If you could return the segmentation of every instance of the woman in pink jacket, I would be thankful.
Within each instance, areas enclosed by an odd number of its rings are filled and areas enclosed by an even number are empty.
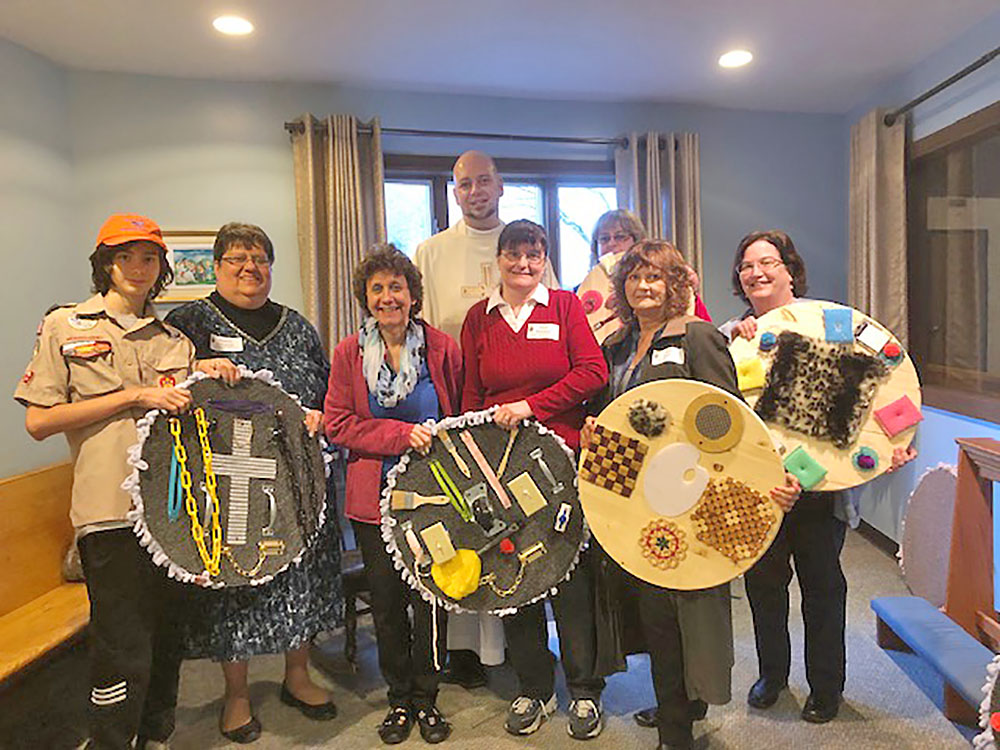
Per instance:
[[[415,265],[392,245],[376,245],[361,262],[353,275],[354,294],[367,314],[360,331],[340,342],[334,351],[324,409],[326,434],[332,442],[349,449],[346,489],[346,516],[351,519],[371,590],[380,669],[388,687],[390,709],[377,732],[385,744],[401,743],[408,737],[415,719],[424,740],[433,744],[447,739],[452,728],[435,707],[440,675],[433,658],[433,633],[437,635],[439,653],[445,653],[445,616],[438,610],[436,628],[430,605],[405,584],[396,570],[381,538],[379,497],[389,470],[407,449],[428,450],[432,435],[422,422],[457,413],[462,386],[462,363],[458,346],[449,336],[418,319],[423,295],[421,275]],[[412,628],[407,610],[413,609]]]

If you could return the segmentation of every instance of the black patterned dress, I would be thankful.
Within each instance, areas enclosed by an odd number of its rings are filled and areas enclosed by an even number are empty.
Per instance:
[[[211,658],[218,661],[241,661],[255,655],[283,652],[304,645],[319,632],[341,625],[343,616],[343,597],[340,575],[340,537],[333,482],[327,482],[327,520],[317,540],[298,566],[293,566],[264,587],[247,586],[219,591],[195,590],[184,628],[187,658]],[[298,312],[269,301],[261,309],[250,311],[232,307],[215,292],[210,297],[180,306],[167,315],[167,320],[187,335],[195,345],[197,358],[226,357],[253,370],[270,369],[286,391],[299,397],[304,407],[322,410],[330,368],[315,328]]]

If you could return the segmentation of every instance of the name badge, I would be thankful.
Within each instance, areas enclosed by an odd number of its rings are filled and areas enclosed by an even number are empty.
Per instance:
[[[658,366],[667,363],[671,363],[683,365],[685,361],[685,354],[683,348],[679,347],[666,347],[666,348],[652,351],[651,356],[651,362],[652,366]]]
[[[242,337],[230,337],[211,334],[210,339],[210,347],[213,351],[222,352],[240,352],[244,351],[244,343]]]
[[[556,323],[528,323],[527,339],[542,340],[559,340],[560,326]]]

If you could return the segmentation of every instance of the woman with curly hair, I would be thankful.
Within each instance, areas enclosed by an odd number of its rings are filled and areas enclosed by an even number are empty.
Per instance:
[[[634,577],[602,553],[597,583],[598,667],[602,672],[626,669],[625,654],[648,650],[657,705],[654,717],[661,748],[690,748],[693,742],[692,723],[705,716],[708,704],[725,704],[731,699],[731,668],[734,662],[729,583],[701,590],[683,591],[658,587]],[[644,240],[631,247],[617,263],[612,277],[616,310],[624,326],[606,339],[602,347],[610,374],[607,388],[587,405],[591,414],[596,414],[621,394],[643,383],[668,378],[700,380],[739,396],[736,372],[725,337],[711,324],[686,313],[692,282],[682,256],[671,243],[658,240]],[[800,490],[793,477],[783,486],[772,489],[772,497],[786,510],[793,506]],[[595,421],[589,416],[581,433],[581,444],[589,443]]]
[[[442,610],[436,611],[402,581],[381,538],[380,496],[390,469],[407,449],[428,450],[433,436],[423,422],[458,413],[462,383],[462,363],[457,344],[446,334],[419,319],[423,298],[422,274],[409,259],[392,245],[376,245],[356,268],[353,278],[354,295],[367,315],[359,332],[341,341],[334,350],[324,411],[326,434],[333,443],[350,449],[347,471],[345,515],[351,519],[370,587],[380,669],[387,684],[390,709],[377,732],[385,745],[406,741],[416,720],[422,738],[429,743],[443,742],[450,735],[451,727],[435,706],[441,670],[437,654],[445,655],[446,619]]]

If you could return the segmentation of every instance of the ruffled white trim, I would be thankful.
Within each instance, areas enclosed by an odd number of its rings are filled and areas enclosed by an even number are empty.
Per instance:
[[[413,449],[409,449],[400,458],[397,464],[388,472],[386,486],[381,495],[380,502],[381,532],[385,547],[402,578],[429,603],[453,612],[478,614],[480,610],[469,609],[437,594],[425,586],[405,564],[393,533],[397,520],[390,515],[390,499],[398,476],[406,472]],[[494,406],[486,410],[470,412],[436,421],[428,420],[423,423],[435,436],[440,429],[452,430],[493,422],[493,414],[498,408]],[[575,456],[573,451],[559,435],[536,420],[522,421],[521,428],[535,429],[539,434],[552,436],[566,454],[571,464],[575,466]],[[588,547],[590,536],[589,526],[584,516],[581,540],[569,568],[560,582],[568,580],[578,564],[581,552]],[[524,607],[558,593],[557,585],[519,606]],[[517,606],[487,611],[490,614],[502,617],[517,612]],[[577,488],[578,482],[575,471],[573,477],[573,486]]]
[[[979,707],[979,725],[985,730],[973,739],[973,746],[978,750],[991,750],[995,747],[993,731],[989,721],[990,715],[991,696],[997,681],[997,676],[1000,671],[1000,655],[996,655],[986,668],[987,674],[987,680],[982,690],[985,695]]]
[[[913,496],[919,487],[921,483],[930,473],[943,469],[947,471],[957,478],[957,466],[941,462],[936,465],[928,468],[924,471],[918,479],[913,490],[908,497],[905,505],[900,528],[900,543],[896,555],[901,572],[905,578],[906,572],[902,540],[905,538],[905,531],[907,512]]]
[[[167,569],[168,576],[184,583],[192,583],[215,589],[227,588],[226,584],[220,581],[211,581],[206,570],[196,574],[178,565],[169,558],[158,541],[152,535],[145,519],[144,502],[141,493],[140,473],[149,469],[148,463],[142,459],[142,452],[153,423],[166,412],[159,409],[152,409],[136,422],[138,442],[128,449],[127,463],[133,469],[120,486],[131,495],[133,506],[126,518],[133,523],[132,529],[139,540],[140,545],[147,549],[154,563]],[[255,379],[279,388],[294,400],[298,406],[304,410],[299,397],[284,390],[272,371],[264,369],[255,372],[240,364],[238,370],[242,379]],[[272,574],[249,580],[249,586],[265,585],[292,565],[299,566],[307,549],[303,547],[295,557]],[[327,449],[325,438],[320,433],[319,438],[324,464],[324,474],[329,479],[333,457]],[[194,372],[177,387],[188,388],[195,383],[208,378],[206,373]],[[327,503],[325,481],[317,529],[322,528],[326,521]]]

